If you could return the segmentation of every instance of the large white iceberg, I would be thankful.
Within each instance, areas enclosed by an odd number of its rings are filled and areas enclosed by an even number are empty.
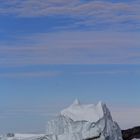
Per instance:
[[[48,122],[47,127],[46,135],[45,138],[49,140],[84,140],[88,139],[105,140],[122,140],[121,130],[120,129],[116,122],[114,122],[112,118],[109,110],[105,104],[101,102],[99,102],[96,106],[93,104],[83,105],[85,104],[80,104],[78,100],[76,100],[71,106],[61,111],[59,115],[54,119]]]

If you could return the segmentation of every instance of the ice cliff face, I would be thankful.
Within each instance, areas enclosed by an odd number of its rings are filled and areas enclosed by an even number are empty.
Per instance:
[[[46,139],[51,140],[85,140],[89,138],[92,138],[98,140],[122,140],[121,131],[119,127],[116,122],[113,121],[109,110],[106,105],[100,102],[96,105],[96,106],[92,104],[84,105],[80,104],[78,100],[76,100],[71,106],[61,111],[60,114],[55,119],[48,122],[47,129],[46,134],[47,132]]]

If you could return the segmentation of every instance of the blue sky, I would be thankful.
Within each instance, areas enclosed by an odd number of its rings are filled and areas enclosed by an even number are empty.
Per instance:
[[[140,1],[138,0],[91,0],[48,0],[2,0],[0,7],[0,125],[0,133],[9,132],[44,132],[46,121],[53,117],[59,110],[68,105],[77,97],[84,103],[96,103],[100,100],[106,102],[111,109],[114,117],[122,127],[131,126],[139,123],[140,107],[140,85],[139,87],[140,79]],[[131,113],[135,114],[132,117]]]

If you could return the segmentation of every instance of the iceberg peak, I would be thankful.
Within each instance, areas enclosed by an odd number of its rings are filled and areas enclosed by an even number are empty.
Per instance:
[[[61,113],[61,115],[71,119],[74,121],[81,121],[96,122],[102,118],[103,117],[104,117],[105,112],[108,112],[108,110],[102,102],[100,102],[96,105],[92,104],[80,104],[80,102],[76,99],[72,105],[71,105],[67,108],[61,111],[60,115]]]
[[[76,98],[71,106],[80,105],[81,105],[80,101],[77,99]]]

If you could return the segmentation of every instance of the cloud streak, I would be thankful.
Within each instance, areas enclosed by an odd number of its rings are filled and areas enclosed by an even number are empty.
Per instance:
[[[131,26],[132,29],[139,29],[140,21],[140,14],[139,16],[140,10],[140,2],[137,0],[125,2],[119,1],[114,3],[107,1],[102,0],[98,1],[97,0],[88,2],[82,2],[78,0],[67,0],[67,2],[63,0],[57,0],[59,1],[54,0],[50,1],[50,0],[39,0],[40,1],[34,0],[26,0],[22,1],[18,0],[15,0],[11,1],[7,0],[1,2],[0,10],[0,14],[3,15],[11,15],[19,17],[36,17],[57,16],[63,16],[70,17],[77,20],[74,21],[75,26],[83,25],[90,26],[94,26],[102,24],[105,24],[109,26],[117,26],[118,30],[120,25],[121,26],[128,28],[124,26]]]
[[[9,73],[0,73],[0,77],[3,78],[36,78],[40,77],[38,78],[42,77],[46,78],[47,77],[54,77],[59,76],[62,74],[59,72],[55,72],[47,71],[43,72],[45,71],[40,72],[42,71],[35,72],[31,71],[33,72],[23,72]]]
[[[23,37],[24,43],[20,42],[13,44],[12,46],[7,44],[3,45],[0,45],[0,66],[14,66],[31,65],[60,64],[139,64],[140,60],[140,49],[139,34],[137,33],[126,32],[121,33],[113,32],[90,32],[86,31],[82,32],[74,32],[65,32],[47,34],[49,33],[41,33],[30,36]],[[31,43],[27,44],[25,43],[26,41]],[[17,39],[18,41],[18,36]]]
[[[1,116],[0,119],[3,118],[19,117],[26,117],[28,115],[34,115],[47,117],[49,116],[53,117],[56,116],[57,113],[55,112],[57,112],[55,108],[48,108],[50,107],[42,108],[37,108],[39,107],[35,108],[30,108],[30,107],[28,108],[8,108],[4,110],[2,108],[0,111]]]

